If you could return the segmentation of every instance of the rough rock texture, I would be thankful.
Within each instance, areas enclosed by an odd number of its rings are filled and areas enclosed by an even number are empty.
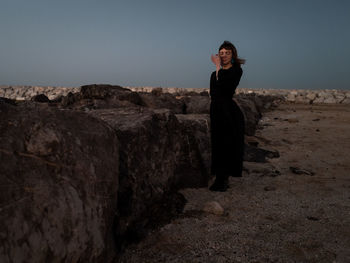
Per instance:
[[[0,190],[0,262],[107,262],[115,256],[115,246],[112,232],[114,215],[117,204],[118,174],[118,149],[119,143],[117,137],[112,129],[99,120],[80,112],[60,110],[39,104],[27,104],[15,106],[0,101],[0,157],[1,163]]]
[[[250,136],[255,134],[256,126],[258,122],[261,117],[261,113],[257,108],[255,102],[246,98],[239,97],[236,100],[242,111],[244,116],[245,122],[245,134]]]
[[[178,173],[182,175],[182,178],[179,182],[179,187],[183,188],[189,185],[206,186],[210,177],[209,172],[211,168],[211,162],[210,133],[209,114],[177,114],[176,117],[178,120],[184,135],[182,139],[183,141],[182,151],[185,153],[179,161],[176,169]],[[200,171],[201,176],[197,177]]]
[[[208,174],[199,149],[199,144],[189,130],[184,129],[173,113],[167,109],[153,110],[145,108],[133,108],[121,109],[103,109],[89,112],[95,117],[101,119],[115,129],[120,142],[120,171],[119,175],[120,185],[119,191],[117,235],[121,243],[132,234],[136,237],[142,236],[144,230],[152,219],[148,209],[156,203],[160,202],[164,195],[170,195],[178,189],[185,187],[202,187],[207,185],[208,179]],[[202,133],[208,134],[206,125]]]
[[[136,105],[143,105],[143,102],[139,94],[128,89],[123,88],[119,86],[114,86],[102,84],[103,85],[97,85],[92,85],[82,86],[80,93],[69,93],[66,97],[62,98],[61,106],[65,108],[73,109],[78,110],[83,110],[87,111],[96,109],[109,108],[132,107]]]
[[[175,113],[186,113],[186,106],[183,100],[177,99],[174,95],[167,93],[157,92],[157,90],[154,91],[156,92],[148,93],[140,93],[140,97],[141,97],[145,106],[149,108],[156,109],[161,109],[163,108],[170,109]]]
[[[4,172],[1,177],[3,187],[8,187],[1,199],[3,224],[0,236],[4,245],[0,253],[6,262],[13,258],[21,262],[21,257],[41,261],[69,261],[108,262],[122,249],[131,242],[139,240],[153,226],[169,220],[169,215],[178,213],[184,207],[185,199],[175,192],[180,188],[191,187],[206,187],[209,179],[210,163],[209,96],[204,92],[200,94],[192,92],[186,96],[164,93],[159,88],[150,93],[138,93],[118,86],[104,85],[88,85],[82,87],[80,92],[51,100],[43,95],[35,96],[31,102],[23,102],[1,99],[0,142],[1,165]],[[276,98],[264,99],[251,94],[236,97],[247,119],[248,134],[253,135],[262,111],[273,107]],[[258,151],[257,144],[250,142],[248,160],[258,161],[271,153]],[[8,226],[15,215],[16,221],[13,228]]]
[[[206,113],[207,115],[210,111],[210,97],[208,96],[200,96],[196,95],[198,96],[183,96],[183,99],[185,103],[186,107],[186,109],[185,113],[188,114],[201,114]]]

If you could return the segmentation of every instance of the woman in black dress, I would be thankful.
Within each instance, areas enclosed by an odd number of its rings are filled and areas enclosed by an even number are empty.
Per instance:
[[[239,107],[233,99],[233,96],[242,76],[242,72],[241,64],[244,64],[245,60],[239,58],[236,49],[233,44],[225,40],[219,49],[219,54],[211,56],[212,62],[216,65],[216,70],[211,74],[210,83],[210,90],[211,102],[210,109],[211,131],[211,145],[212,151],[211,174],[216,176],[215,182],[209,189],[212,191],[226,191],[228,186],[228,176],[238,177],[242,176],[244,145],[244,128],[245,124],[244,117]]]

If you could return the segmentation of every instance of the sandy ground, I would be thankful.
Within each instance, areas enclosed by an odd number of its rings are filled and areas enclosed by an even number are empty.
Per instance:
[[[350,262],[350,105],[319,105],[281,104],[276,110],[265,113],[259,124],[261,129],[257,130],[254,140],[259,141],[259,147],[280,151],[280,158],[269,159],[267,163],[244,163],[245,171],[242,178],[230,178],[230,189],[224,193],[211,192],[206,189],[186,189],[181,191],[188,201],[182,214],[170,223],[151,233],[140,243],[128,247],[119,262]],[[224,209],[224,214],[218,215],[203,211],[204,204],[210,201],[217,201]],[[291,166],[305,171],[301,174],[292,173]]]

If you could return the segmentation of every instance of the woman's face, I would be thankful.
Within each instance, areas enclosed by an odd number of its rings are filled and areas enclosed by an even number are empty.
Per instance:
[[[231,63],[232,59],[232,51],[224,48],[223,48],[219,51],[219,55],[221,62],[222,65],[227,65]]]

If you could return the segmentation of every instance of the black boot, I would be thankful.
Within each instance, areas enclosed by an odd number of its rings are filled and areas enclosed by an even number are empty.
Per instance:
[[[228,186],[228,179],[225,178],[225,179],[220,178],[216,177],[215,182],[211,185],[209,189],[210,191],[214,191],[225,192],[227,190]]]

